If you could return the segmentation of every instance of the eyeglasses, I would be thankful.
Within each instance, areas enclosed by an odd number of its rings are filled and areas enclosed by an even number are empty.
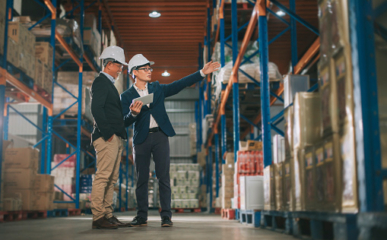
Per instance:
[[[152,72],[154,70],[151,68],[139,68],[135,70],[144,70],[144,72],[148,72],[148,71]]]
[[[123,69],[123,64],[118,63],[114,63],[113,61],[113,65],[114,64],[120,68]]]

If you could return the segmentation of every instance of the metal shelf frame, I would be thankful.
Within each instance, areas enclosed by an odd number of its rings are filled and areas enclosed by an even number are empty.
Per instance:
[[[85,122],[81,119],[82,113],[82,85],[83,59],[89,65],[92,70],[98,72],[101,70],[89,53],[90,51],[84,44],[85,52],[77,56],[71,48],[69,39],[63,38],[56,30],[56,16],[57,0],[45,0],[43,5],[40,1],[34,0],[42,7],[50,12],[35,24],[28,29],[30,30],[47,18],[51,16],[51,36],[48,40],[53,49],[53,90],[55,85],[60,87],[75,99],[74,103],[57,115],[53,117],[53,107],[54,91],[52,91],[51,102],[48,101],[33,90],[29,88],[16,78],[7,72],[7,53],[8,23],[12,18],[7,15],[5,23],[4,50],[4,54],[1,59],[0,78],[0,111],[5,112],[3,121],[0,121],[0,156],[2,156],[2,151],[3,139],[7,140],[8,136],[8,115],[10,108],[39,130],[42,134],[42,138],[32,147],[36,147],[41,144],[42,149],[41,154],[41,174],[49,174],[72,156],[76,154],[76,190],[74,198],[64,191],[55,185],[56,188],[72,199],[69,203],[75,203],[76,208],[79,208],[79,195],[80,191],[79,186],[80,173],[94,165],[96,166],[96,157],[91,153],[86,151],[81,148],[81,133],[85,134],[90,137],[90,130],[85,126]],[[43,116],[42,127],[36,125],[11,105],[16,103],[5,98],[5,88],[6,82],[17,88],[22,93],[22,99],[28,102],[30,98],[34,98],[39,103],[43,105]],[[77,142],[75,146],[58,133],[53,130],[54,121],[61,121],[64,119],[57,119],[69,109],[78,103],[78,115],[76,119],[70,119],[76,121],[77,133],[76,132]],[[78,92],[78,97],[75,96],[55,80],[55,74],[58,70],[70,61],[74,61],[78,67],[79,71]],[[54,167],[51,166],[52,154],[52,139],[53,135],[59,138],[75,151]],[[98,29],[101,34],[102,30],[102,4],[100,0],[94,1],[86,7],[83,0],[77,0],[78,5],[66,14],[73,14],[74,10],[79,8],[81,15],[79,23],[82,41],[83,43],[83,30],[84,14],[86,9],[97,3],[99,4],[98,17]],[[59,66],[55,66],[55,48],[56,40],[67,51],[71,58],[61,62]],[[83,152],[95,160],[80,171],[80,152]],[[7,12],[12,12],[13,4],[13,0],[7,0]],[[129,160],[129,156],[126,156],[126,169],[125,173],[127,181],[129,176],[128,168]],[[124,173],[120,164],[120,179],[121,181]],[[121,209],[122,199],[120,193],[119,198],[120,211]],[[126,210],[128,210],[128,195],[126,198]],[[0,163],[0,178],[1,176],[1,158]],[[67,201],[58,201],[61,203],[67,203]],[[128,180],[126,188],[128,193]],[[64,127],[68,124],[64,122]],[[126,148],[128,151],[128,141]]]
[[[219,163],[224,164],[223,157],[227,150],[226,108],[229,107],[226,103],[232,90],[233,103],[231,107],[233,114],[234,161],[237,162],[237,152],[239,149],[239,141],[250,134],[250,139],[253,138],[250,128],[241,134],[239,126],[241,118],[248,122],[253,128],[257,128],[261,133],[256,140],[263,140],[264,166],[270,165],[272,161],[271,138],[271,129],[275,130],[280,136],[285,134],[275,126],[283,120],[283,111],[274,117],[270,119],[270,106],[274,104],[277,100],[283,102],[282,95],[284,88],[282,83],[277,90],[270,90],[268,71],[268,49],[270,44],[278,39],[288,31],[291,31],[291,60],[294,74],[299,74],[314,58],[317,54],[320,46],[318,37],[302,58],[298,60],[297,49],[297,35],[296,22],[300,23],[318,36],[318,30],[300,17],[295,12],[295,0],[290,0],[290,9],[287,8],[275,0],[270,1],[260,0],[247,2],[253,7],[252,15],[250,21],[239,27],[237,22],[238,6],[236,0],[231,0],[231,25],[232,32],[230,36],[225,36],[224,9],[225,1],[220,1],[218,22],[215,26],[216,30],[215,38],[211,40],[210,31],[211,17],[208,3],[207,14],[207,32],[204,41],[208,51],[208,61],[211,61],[210,49],[212,41],[215,44],[220,39],[220,59],[221,67],[225,67],[225,60],[224,51],[225,47],[231,48],[233,53],[233,66],[232,73],[227,85],[222,86],[221,102],[219,107],[213,111],[207,105],[211,105],[210,90],[210,78],[208,75],[208,81],[204,83],[203,89],[200,85],[200,98],[198,103],[197,122],[199,127],[198,132],[198,152],[202,143],[207,145],[208,151],[208,155],[212,156],[212,146],[214,143],[216,174],[216,178],[219,179],[220,172],[218,167]],[[238,71],[245,75],[256,85],[260,86],[261,96],[261,108],[259,113],[255,120],[251,121],[244,116],[240,114],[239,92],[238,75]],[[239,68],[240,66],[249,62],[251,58],[258,54],[260,57],[260,68],[261,74],[259,82]],[[285,29],[269,41],[268,37],[267,16],[268,13],[272,14],[286,25]],[[259,50],[248,57],[244,56],[248,43],[257,24],[259,33]],[[202,130],[201,122],[207,113],[213,113],[215,121],[206,140],[202,139]],[[270,2],[274,4],[291,17],[290,23],[270,9]],[[247,29],[240,49],[238,49],[238,32],[247,27]],[[216,181],[216,196],[219,196],[219,181]],[[212,186],[207,190],[210,195],[210,203],[212,199]],[[225,42],[232,38],[232,47]],[[314,91],[318,86],[317,84],[308,91]],[[207,184],[210,185],[211,176],[207,178]],[[212,163],[210,156],[207,160],[207,164]],[[217,1],[213,1],[214,9]],[[202,51],[200,45],[198,51]]]

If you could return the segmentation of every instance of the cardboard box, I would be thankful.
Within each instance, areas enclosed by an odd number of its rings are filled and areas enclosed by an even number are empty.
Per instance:
[[[52,192],[37,192],[36,195],[36,209],[39,210],[53,210],[54,208],[54,202],[53,204],[54,197],[54,193]]]
[[[12,168],[32,168],[36,170],[36,172],[38,168],[39,154],[39,150],[31,148],[10,148],[5,151],[4,164],[5,169]]]
[[[262,148],[263,146],[261,141],[247,140],[249,141],[240,141],[239,144],[239,151],[245,151],[258,150],[262,150]]]
[[[19,57],[20,57],[19,61],[20,65],[19,68],[30,77],[34,79],[35,77],[35,59],[34,55],[30,54],[30,53],[27,49],[22,46],[19,47],[21,48]]]
[[[22,210],[40,210],[36,208],[36,191],[34,190],[29,189],[17,190],[12,188],[10,189],[6,189],[5,193],[5,197],[8,198],[13,198],[16,196],[20,196],[21,194],[22,206]]]
[[[9,38],[8,37],[7,54],[7,61],[12,64],[16,67],[19,67],[20,65],[20,49],[21,51],[19,44],[14,41],[13,39]]]
[[[36,181],[36,170],[34,169],[13,168],[9,168],[4,170],[4,186],[6,191],[9,189],[33,189],[37,187],[35,185]]]
[[[59,71],[57,77],[57,82],[61,84],[73,84],[78,86],[79,78],[79,72],[73,72],[63,71]],[[82,77],[82,84],[85,86],[89,86],[90,88],[95,79],[99,74],[95,72],[91,71],[84,71]]]
[[[3,211],[21,211],[22,209],[22,202],[21,197],[17,197],[19,198],[4,198],[3,201]]]
[[[9,22],[8,29],[8,36],[14,40],[17,44],[25,49],[28,54],[33,55],[34,55],[34,47],[36,40],[35,35],[30,32],[27,27],[26,27],[20,22]]]
[[[276,209],[277,211],[281,211],[283,207],[283,167],[283,165],[282,161],[281,163],[277,163],[275,169],[275,186],[276,204]]]
[[[51,70],[52,70],[53,62],[53,49],[49,42],[36,42],[35,45],[35,57],[37,58]]]
[[[44,72],[44,65],[39,58],[35,58],[35,74],[34,81],[35,79],[35,84],[42,88],[43,88]]]
[[[37,192],[53,192],[54,190],[54,177],[50,175],[44,174],[37,174],[35,178],[35,188]]]

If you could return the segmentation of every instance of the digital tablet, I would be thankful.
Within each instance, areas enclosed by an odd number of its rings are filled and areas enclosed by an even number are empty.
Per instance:
[[[142,105],[145,105],[149,104],[153,102],[153,93],[150,94],[146,96],[142,97],[140,97],[135,99],[134,98],[132,102],[134,103],[135,102],[140,101],[144,104]]]

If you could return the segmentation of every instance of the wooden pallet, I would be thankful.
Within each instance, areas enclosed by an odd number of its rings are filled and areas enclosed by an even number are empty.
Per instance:
[[[47,216],[50,217],[65,217],[69,216],[69,212],[68,209],[53,209],[55,210],[47,211]]]
[[[267,228],[279,232],[291,234],[295,237],[305,239],[345,239],[347,240],[358,239],[358,235],[357,218],[355,214],[334,213],[320,212],[290,212],[268,211],[262,211],[263,217],[263,228]]]
[[[47,211],[22,211],[23,217],[22,215],[23,220],[30,219],[42,219],[47,218]]]
[[[221,211],[221,215],[222,219],[233,220],[235,220],[235,210],[233,209],[222,209]]]
[[[81,209],[68,209],[68,216],[77,216],[81,215]]]
[[[260,227],[261,215],[261,211],[251,210],[240,210],[240,217],[239,219],[240,223],[250,225],[248,226]]]
[[[11,221],[16,221],[23,220],[23,212],[21,211],[3,211],[5,212],[0,212],[0,222]]]
[[[214,211],[215,214],[221,215],[221,208],[215,208]]]
[[[175,210],[176,213],[182,213],[186,212],[199,213],[201,212],[201,209],[199,208],[174,208],[171,210]]]

